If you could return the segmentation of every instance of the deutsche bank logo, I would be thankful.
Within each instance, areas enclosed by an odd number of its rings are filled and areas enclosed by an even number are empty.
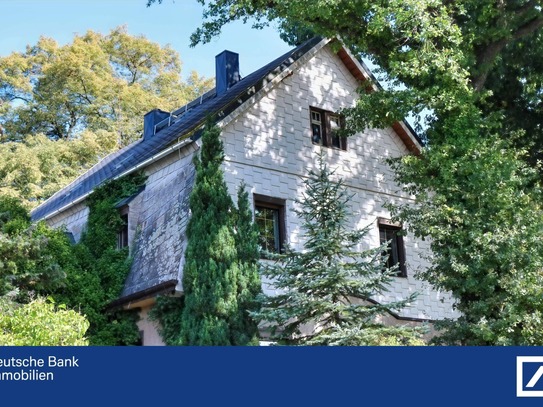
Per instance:
[[[517,367],[516,371],[517,385],[517,397],[543,397],[543,356],[517,356]]]

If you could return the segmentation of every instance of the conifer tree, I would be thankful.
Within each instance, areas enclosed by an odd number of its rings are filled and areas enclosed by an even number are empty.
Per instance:
[[[181,320],[180,345],[245,345],[254,335],[256,328],[249,323],[244,316],[248,312],[242,307],[251,302],[248,294],[254,290],[254,276],[247,279],[242,275],[244,269],[253,267],[253,256],[250,245],[246,246],[236,243],[235,230],[235,209],[224,179],[221,167],[224,157],[223,145],[220,139],[220,129],[209,122],[202,136],[202,149],[199,157],[195,156],[194,162],[197,174],[195,183],[190,199],[191,218],[187,228],[188,243],[186,252],[183,279],[183,287],[185,298]],[[242,210],[238,219],[238,223],[247,216],[242,202]],[[238,261],[238,247],[245,257],[245,261]],[[247,234],[246,227],[238,226],[239,232]]]
[[[231,323],[233,342],[235,345],[258,344],[258,329],[257,325],[248,312],[259,310],[259,305],[256,299],[261,292],[261,283],[259,273],[259,258],[258,229],[254,223],[247,190],[243,183],[238,190],[237,199],[237,208],[235,222],[235,240],[237,252],[237,259],[239,271],[238,284],[238,296],[239,312],[233,315],[234,319]]]
[[[420,331],[406,326],[386,326],[378,321],[379,317],[404,307],[414,299],[413,295],[403,300],[381,305],[371,300],[375,296],[386,291],[396,270],[385,268],[385,246],[362,251],[356,250],[359,244],[366,236],[369,229],[351,230],[349,220],[348,203],[351,198],[342,180],[335,182],[330,179],[333,174],[320,156],[318,172],[310,171],[309,178],[305,181],[306,191],[301,199],[296,201],[300,207],[294,211],[301,218],[305,241],[303,251],[296,251],[290,247],[272,264],[263,266],[261,274],[271,279],[278,294],[269,296],[263,295],[259,296],[263,309],[252,314],[256,321],[268,327],[272,338],[289,344],[320,345],[376,345],[421,344]]]

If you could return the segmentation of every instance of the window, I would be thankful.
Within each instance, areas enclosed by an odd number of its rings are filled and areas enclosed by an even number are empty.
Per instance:
[[[141,203],[141,201],[134,200],[139,197],[141,198],[140,193],[145,189],[145,185],[143,185],[132,195],[124,198],[119,201],[115,204],[115,208],[117,208],[120,216],[122,220],[122,224],[119,229],[117,235],[117,248],[120,249],[129,246],[129,237],[134,237],[129,235],[129,219],[128,215],[131,207],[134,208],[132,205],[134,204],[137,209]],[[134,216],[131,216],[132,220],[135,221]],[[134,230],[132,229],[132,235]]]
[[[258,227],[259,231],[259,244],[262,252],[280,253],[283,249],[285,238],[285,201],[280,199],[263,196],[254,194],[255,219],[255,223]]]
[[[118,232],[117,239],[117,249],[121,249],[128,246],[128,213],[121,214],[121,216],[123,223],[121,227]]]
[[[337,130],[341,129],[343,125],[341,116],[335,113],[311,107],[310,110],[311,122],[312,140],[313,144],[321,145],[326,147],[344,150],[347,150],[347,141],[345,137],[341,137],[337,134]]]
[[[380,218],[379,221],[379,226],[380,244],[388,243],[387,252],[388,257],[387,258],[386,267],[389,268],[397,266],[398,268],[397,277],[407,277],[407,273],[405,263],[405,251],[403,238],[400,232],[402,229],[400,225],[393,223],[388,220]]]

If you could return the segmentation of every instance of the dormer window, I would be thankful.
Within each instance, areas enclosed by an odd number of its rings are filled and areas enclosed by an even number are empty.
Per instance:
[[[343,150],[347,150],[347,141],[345,137],[340,137],[337,133],[338,130],[342,128],[342,119],[339,114],[312,107],[310,108],[311,130],[312,144],[321,145],[325,147]]]
[[[131,241],[134,237],[135,224],[137,223],[137,216],[141,203],[141,193],[145,188],[145,186],[141,186],[134,194],[122,199],[118,202],[115,205],[122,220],[121,226],[119,228],[117,234],[117,249],[121,249],[130,246]]]
[[[120,213],[122,221],[122,224],[118,232],[117,237],[117,249],[121,249],[127,247],[129,243],[129,239],[128,232],[129,231],[128,224],[128,206],[124,206],[126,207],[121,208]]]

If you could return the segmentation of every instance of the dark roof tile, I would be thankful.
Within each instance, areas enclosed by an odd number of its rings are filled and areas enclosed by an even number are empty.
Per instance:
[[[40,220],[60,210],[74,201],[82,198],[106,180],[115,178],[132,168],[159,153],[179,139],[187,137],[204,122],[208,116],[216,115],[218,120],[227,115],[255,92],[254,87],[260,88],[293,63],[318,43],[321,39],[315,38],[288,52],[244,78],[227,90],[224,94],[216,96],[214,89],[210,91],[174,112],[180,115],[171,126],[162,129],[150,138],[139,140],[120,150],[109,155],[69,185],[58,192],[32,211],[31,215],[33,220]]]

